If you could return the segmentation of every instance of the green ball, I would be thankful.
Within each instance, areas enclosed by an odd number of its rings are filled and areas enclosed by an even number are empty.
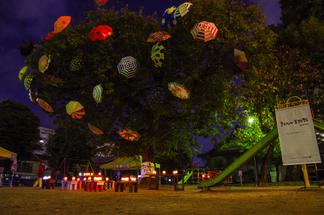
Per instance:
[[[70,71],[77,71],[81,70],[83,65],[83,61],[81,56],[76,56],[78,57],[74,57],[70,62],[70,67],[69,65]]]

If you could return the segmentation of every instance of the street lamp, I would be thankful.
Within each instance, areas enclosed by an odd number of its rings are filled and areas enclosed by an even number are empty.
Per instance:
[[[253,117],[249,117],[248,120],[248,121],[251,125],[254,121],[254,118]]]

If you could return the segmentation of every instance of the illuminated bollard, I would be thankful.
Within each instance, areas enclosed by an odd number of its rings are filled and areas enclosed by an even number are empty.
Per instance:
[[[67,181],[67,177],[64,177],[62,181],[61,186],[62,190],[65,190],[66,189]]]
[[[78,179],[77,177],[78,184],[78,188],[76,189],[81,190],[82,190],[82,182],[79,177]]]

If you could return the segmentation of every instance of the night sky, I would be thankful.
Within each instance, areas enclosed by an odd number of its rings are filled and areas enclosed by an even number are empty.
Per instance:
[[[42,126],[51,127],[53,126],[47,114],[41,110],[38,106],[31,103],[28,98],[28,94],[25,90],[22,82],[18,80],[17,76],[19,71],[24,65],[24,58],[20,55],[19,48],[22,41],[27,40],[37,43],[44,35],[53,30],[53,24],[58,17],[62,15],[68,15],[72,16],[72,25],[73,25],[83,20],[86,11],[90,9],[94,9],[94,5],[93,0],[0,0],[0,92],[0,101],[10,99],[25,104],[29,107],[40,117]],[[137,10],[143,6],[144,8],[144,14],[151,14],[156,11],[161,16],[165,8],[172,5],[178,5],[185,1],[179,0],[110,0],[106,7],[121,8],[127,4],[131,10]],[[258,4],[265,15],[267,24],[275,24],[279,22],[280,18],[280,13],[279,0],[258,0]]]

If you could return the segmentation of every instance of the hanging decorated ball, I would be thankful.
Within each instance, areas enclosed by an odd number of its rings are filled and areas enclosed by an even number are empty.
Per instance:
[[[177,7],[174,13],[175,20],[176,19],[177,19],[184,16],[188,13],[189,13],[190,10],[193,4],[189,2],[186,2],[182,4]]]
[[[47,41],[54,37],[56,35],[52,32],[50,32],[42,38],[46,41]]]
[[[147,42],[151,43],[155,43],[160,42],[167,40],[171,38],[171,35],[166,32],[162,31],[158,31],[160,32],[155,32],[150,34],[147,40]]]
[[[51,61],[50,55],[42,55],[39,60],[38,63],[38,68],[41,73],[44,73],[48,68]]]
[[[101,41],[105,40],[111,36],[113,31],[113,30],[110,26],[106,25],[99,25],[95,27],[89,32],[88,38],[92,41]]]
[[[85,114],[85,110],[83,106],[77,101],[70,101],[66,106],[66,111],[68,115],[69,115],[74,119],[82,119]]]
[[[194,25],[194,26],[191,31],[191,33],[194,39],[199,40],[201,40],[205,42],[212,40],[213,40],[217,37],[218,31],[218,30],[214,23],[205,21],[203,21]]]
[[[94,134],[98,136],[105,134],[104,133],[101,129],[95,126],[90,123],[88,123],[88,127],[90,131]]]
[[[154,66],[154,67],[158,68],[162,67],[163,61],[165,58],[163,51],[165,50],[165,47],[161,44],[158,43],[156,44],[152,47],[151,54],[151,58],[153,62]]]
[[[98,6],[102,6],[108,3],[109,0],[95,0],[95,2]]]
[[[245,70],[247,66],[248,62],[245,52],[238,49],[234,49],[234,63],[235,63],[237,67],[239,67],[241,71]]]
[[[80,120],[81,119],[85,116],[85,111],[83,108],[82,110],[72,113],[71,117],[74,119]]]
[[[174,11],[175,13],[176,7],[174,6],[172,6],[168,8],[164,11],[162,18],[161,23],[163,27],[167,27],[174,26],[176,24],[176,20],[174,16]]]
[[[71,21],[71,16],[61,16],[55,21],[54,26],[54,31],[51,33],[56,34],[57,34],[63,31],[64,30],[70,25]]]
[[[176,97],[180,99],[189,99],[190,97],[190,91],[184,86],[175,82],[171,82],[169,83],[168,84],[168,88],[171,93]]]
[[[118,133],[122,138],[128,141],[135,142],[133,141],[138,141],[140,138],[140,134],[136,131],[132,130],[128,128],[124,128],[126,129],[121,129]]]
[[[28,70],[28,66],[24,66],[19,72],[18,74],[18,78],[19,80],[23,80],[23,79],[25,76]]]
[[[83,65],[83,61],[82,56],[77,56],[73,57],[71,61],[70,60],[70,64],[69,67],[70,71],[79,71],[81,70]]]
[[[97,85],[93,88],[93,97],[96,103],[98,104],[102,102],[103,87],[99,84]]]
[[[68,115],[72,115],[72,113],[73,113],[80,110],[84,109],[84,107],[77,101],[70,101],[66,106],[66,111]]]
[[[119,74],[120,74],[129,79],[130,78],[132,78],[136,76],[137,68],[137,62],[135,58],[131,56],[127,56],[127,57],[122,58],[117,67]]]
[[[24,86],[26,90],[29,90],[31,87],[31,85],[33,78],[32,74],[29,74],[25,77],[24,82]]]
[[[44,100],[40,98],[37,98],[36,101],[41,108],[47,112],[51,113],[55,111],[54,110],[52,106],[47,102]]]

